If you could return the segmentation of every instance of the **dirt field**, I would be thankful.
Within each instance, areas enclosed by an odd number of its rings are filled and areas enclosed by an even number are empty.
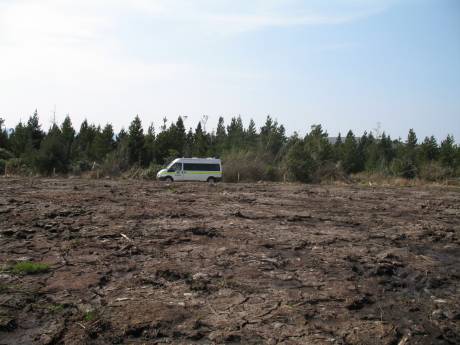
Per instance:
[[[173,184],[139,181],[50,180],[3,179],[0,186],[0,344],[352,344],[460,344],[460,192],[453,189],[377,188],[266,184]],[[15,264],[23,261],[50,264],[48,271],[29,274],[13,270]]]

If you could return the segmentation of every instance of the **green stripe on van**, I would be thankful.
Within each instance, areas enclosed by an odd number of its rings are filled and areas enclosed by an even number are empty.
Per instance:
[[[217,175],[222,174],[222,172],[218,172],[206,171],[202,172],[204,171],[184,171],[184,174],[200,174],[213,175]]]

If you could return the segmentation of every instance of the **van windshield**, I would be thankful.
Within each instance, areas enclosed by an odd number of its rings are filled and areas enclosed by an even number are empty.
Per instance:
[[[172,161],[166,165],[165,164],[166,169],[168,169],[174,164],[174,160]]]

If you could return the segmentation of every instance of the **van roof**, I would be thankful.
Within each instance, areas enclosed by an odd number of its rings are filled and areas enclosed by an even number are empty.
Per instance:
[[[212,163],[216,164],[216,163],[220,164],[221,162],[221,160],[216,158],[197,158],[194,157],[190,158],[176,158],[173,162],[192,163],[207,163],[212,164]]]

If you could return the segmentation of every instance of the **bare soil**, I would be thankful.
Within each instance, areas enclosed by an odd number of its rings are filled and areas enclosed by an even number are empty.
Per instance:
[[[2,179],[0,185],[0,344],[373,344],[460,344],[460,193],[458,189],[425,188],[388,188],[261,184],[171,184],[141,181],[37,179]],[[10,268],[20,260],[50,264],[49,271],[34,274],[19,274]]]

